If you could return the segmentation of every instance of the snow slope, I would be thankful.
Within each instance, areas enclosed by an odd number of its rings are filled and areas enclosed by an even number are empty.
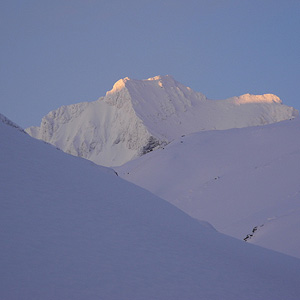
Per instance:
[[[23,132],[3,122],[1,116],[0,123],[1,146],[0,151],[0,198],[1,202],[0,219],[0,245],[1,249],[0,264],[0,299],[60,300],[127,299],[155,299],[174,300],[190,299],[223,300],[300,299],[300,260],[239,241],[219,233],[203,223],[197,221],[163,200],[146,191],[119,178],[109,169],[101,167],[82,159],[68,155],[43,142],[33,139]]]
[[[283,252],[300,258],[300,241],[297,237],[300,233],[300,118],[269,125],[221,131],[213,131],[201,132],[180,138],[167,146],[130,162],[116,169],[120,176],[150,191],[175,205],[193,217],[210,222],[217,230],[242,240],[248,236],[247,241],[275,250]]]
[[[203,94],[196,92],[174,80],[171,76],[157,76],[146,80],[134,80],[127,78],[122,79],[115,83],[112,90],[95,102],[86,102],[63,107],[51,112],[43,118],[40,127],[31,127],[26,130],[32,136],[50,143],[71,154],[89,159],[98,164],[108,166],[118,166],[159,146],[165,144],[182,135],[204,130],[236,128],[272,123],[292,118],[298,114],[297,110],[282,104],[281,100],[276,96],[271,94],[261,95],[252,95],[248,94],[224,100],[208,100]]]

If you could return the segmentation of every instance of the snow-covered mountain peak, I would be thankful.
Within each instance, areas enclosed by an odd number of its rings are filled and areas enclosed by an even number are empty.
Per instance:
[[[62,107],[50,113],[43,119],[40,127],[33,127],[26,130],[34,138],[42,139],[54,145],[71,154],[84,157],[104,166],[117,166],[148,152],[159,146],[167,143],[183,135],[205,130],[220,130],[268,124],[292,118],[299,113],[294,108],[283,105],[278,97],[274,95],[252,95],[248,94],[223,100],[210,100],[204,95],[189,88],[178,82],[170,75],[157,76],[143,80],[130,79],[128,77],[118,80],[106,95],[93,102]]]
[[[131,80],[129,77],[124,77],[126,78],[120,79],[113,85],[113,86],[112,90],[109,91],[105,94],[108,95],[109,95],[122,89],[125,88],[126,81],[127,82]]]
[[[191,88],[185,86],[178,82],[170,75],[159,75],[157,76],[151,77],[147,79],[141,80],[134,80],[130,79],[125,81],[127,87],[135,88],[136,89],[140,88],[144,89],[146,86],[150,87],[154,89],[163,89],[159,91],[162,92],[164,88],[165,90],[164,92],[170,93],[170,91],[172,95],[172,90],[175,91],[181,91],[181,92],[184,96],[189,97],[193,94],[197,94],[196,98],[207,98],[201,93],[193,91]],[[145,94],[145,91],[142,93]]]
[[[198,92],[194,92],[191,88],[185,86],[178,82],[170,75],[159,75],[157,76],[151,77],[147,79],[138,80],[127,77],[119,80],[114,84],[112,89],[105,94],[109,96],[123,89],[131,89],[131,93],[135,91],[133,90],[144,89],[147,87],[154,89],[157,88],[166,89],[168,93],[173,89],[181,90],[186,96],[190,96],[192,92],[198,95],[201,95],[200,99],[206,96]],[[144,95],[140,98],[144,98]],[[145,94],[145,91],[142,92]]]
[[[237,100],[235,101],[238,103],[275,103],[282,104],[282,100],[277,96],[273,94],[254,95],[248,93],[237,97],[232,98]]]
[[[143,80],[144,81],[150,81],[155,82],[160,86],[164,86],[168,85],[175,86],[179,83],[170,75],[159,75],[157,76],[151,77],[147,79]]]
[[[158,76],[151,77],[147,79],[143,80],[146,81],[153,81],[157,80],[170,79],[174,81],[174,78],[170,75],[156,75]]]

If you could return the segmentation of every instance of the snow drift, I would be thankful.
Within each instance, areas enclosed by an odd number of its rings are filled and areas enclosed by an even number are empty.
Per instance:
[[[299,299],[300,260],[239,241],[221,234],[190,217],[165,201],[142,189],[119,178],[109,169],[98,166],[85,160],[67,155],[47,144],[33,139],[19,130],[3,122],[0,117],[0,134],[1,138],[0,157],[0,192],[1,205],[0,216],[1,276],[0,299],[28,299],[32,300],[63,299],[85,300],[108,299],[147,299],[180,300],[185,299],[264,300]]]
[[[167,146],[130,162],[116,169],[120,176],[150,191],[175,205],[193,217],[210,222],[217,230],[240,239],[291,255],[300,257],[300,241],[296,237],[300,236],[300,118],[269,125],[220,131],[211,131],[195,133],[176,140]]]
[[[203,130],[238,128],[272,123],[292,118],[298,114],[297,110],[282,104],[281,100],[276,96],[271,94],[261,95],[252,95],[248,94],[223,100],[208,100],[203,94],[196,92],[174,80],[171,76],[157,76],[146,80],[135,80],[127,78],[122,79],[115,83],[112,90],[95,102],[87,102],[61,107],[45,116],[42,120],[40,127],[30,127],[26,131],[32,136],[50,143],[71,154],[89,159],[98,164],[108,166],[119,166],[132,159],[142,155],[183,135]]]

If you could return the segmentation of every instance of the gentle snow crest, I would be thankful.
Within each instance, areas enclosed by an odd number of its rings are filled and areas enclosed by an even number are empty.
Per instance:
[[[221,131],[212,131],[200,132],[177,139],[164,148],[127,163],[120,167],[115,169],[120,176],[152,192],[173,204],[195,218],[208,221],[219,231],[243,240],[248,236],[247,241],[253,243],[300,258],[300,226],[300,118],[269,125]]]
[[[199,299],[214,300],[218,299],[231,300],[280,300],[284,299],[298,300],[300,295],[300,260],[239,241],[219,233],[190,217],[165,201],[142,189],[121,179],[107,169],[82,159],[68,155],[45,143],[35,140],[12,127],[0,122],[1,145],[0,150],[0,197],[1,203],[0,218],[1,276],[0,299],[11,299],[50,300],[54,299],[93,300],[104,299],[108,300],[127,299],[136,300],[145,299],[166,300]]]

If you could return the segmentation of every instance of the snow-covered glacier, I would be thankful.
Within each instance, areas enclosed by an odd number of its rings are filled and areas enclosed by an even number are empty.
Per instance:
[[[136,80],[125,78],[116,82],[111,90],[104,96],[93,102],[85,102],[61,107],[47,114],[42,120],[40,127],[32,127],[25,129],[31,136],[43,140],[56,146],[64,151],[73,155],[83,157],[103,166],[119,166],[160,146],[166,144],[182,135],[205,130],[220,130],[268,124],[292,118],[298,115],[298,111],[294,108],[283,105],[281,100],[273,94],[257,95],[248,94],[223,100],[209,100],[203,94],[183,85],[168,75],[166,76],[158,76],[144,80]]]

